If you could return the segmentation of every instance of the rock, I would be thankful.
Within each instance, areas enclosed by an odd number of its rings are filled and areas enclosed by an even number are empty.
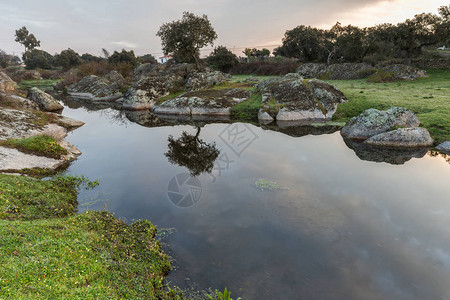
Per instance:
[[[0,91],[0,101],[4,107],[5,106],[12,108],[24,109],[33,110],[39,110],[39,108],[38,104],[28,99],[16,95],[1,93]]]
[[[363,63],[343,63],[339,64],[333,64],[328,67],[325,74],[323,74],[320,78],[324,79],[339,80],[359,79],[366,78],[377,71],[377,70],[370,65]]]
[[[297,73],[301,76],[305,78],[319,78],[322,74],[326,73],[327,65],[324,63],[304,63],[297,69]]]
[[[0,171],[15,171],[25,169],[39,168],[50,169],[54,170],[61,166],[61,161],[56,159],[33,155],[27,154],[21,152],[16,149],[12,149],[4,147],[0,147]]]
[[[264,109],[260,109],[258,113],[258,119],[261,124],[265,125],[269,124],[274,121],[274,119],[268,112],[263,110]]]
[[[34,135],[40,134],[41,135],[46,135],[51,137],[58,141],[60,141],[63,139],[67,136],[67,130],[63,127],[56,124],[50,124],[46,125]]]
[[[219,89],[215,90],[205,90],[188,92],[176,98],[167,100],[161,104],[155,107],[154,112],[158,114],[195,115],[223,115],[228,116],[232,107],[237,104],[248,99],[251,95],[251,92],[240,89]]]
[[[64,116],[58,114],[50,113],[55,119],[55,122],[59,125],[69,130],[83,126],[85,123],[81,121],[77,120]]]
[[[216,85],[218,85],[230,79],[230,75],[219,71],[211,71],[209,72],[197,72],[191,73],[188,77],[186,84],[186,89],[191,91],[203,89]]]
[[[382,147],[374,146],[367,144],[363,142],[353,141],[348,139],[344,139],[345,144],[351,149],[352,149],[359,158],[366,161],[381,162],[385,162],[390,164],[399,165],[403,164],[413,158],[421,158],[427,154],[428,148],[423,147],[419,148],[398,148]]]
[[[438,145],[436,148],[440,151],[450,155],[450,141],[445,141],[447,142],[444,142]]]
[[[257,88],[263,95],[263,104],[267,104],[270,101],[275,101],[281,107],[276,117],[277,121],[293,121],[319,119],[330,119],[335,112],[338,104],[348,101],[344,95],[335,87],[322,81],[316,79],[310,80],[305,80],[298,74],[288,74],[284,76],[267,80],[259,84]]]
[[[78,99],[82,99],[94,101],[113,101],[118,99],[122,97],[123,95],[120,89],[120,83],[112,82],[105,78],[101,78],[94,75],[90,75],[85,77],[78,82],[69,86],[67,90],[69,96]]]
[[[164,96],[169,94],[169,90],[166,85],[168,85],[166,77],[143,77],[133,84],[132,86],[125,94],[123,104],[123,109],[130,110],[139,110],[148,109],[153,106],[160,97]]]
[[[5,93],[13,93],[15,90],[15,83],[7,74],[2,71],[0,71],[0,92]]]
[[[38,105],[41,110],[46,111],[58,111],[63,109],[64,107],[55,99],[50,95],[46,93],[35,87],[33,87],[28,90],[28,94],[27,98],[34,102]]]
[[[411,66],[399,64],[389,64],[391,65],[379,66],[380,70],[384,72],[391,73],[392,75],[391,79],[396,80],[414,80],[418,78],[427,77],[428,77],[426,71],[422,70],[419,69]]]
[[[111,71],[102,77],[106,80],[112,83],[115,83],[119,85],[123,85],[125,84],[125,80],[121,74],[115,70]]]
[[[364,143],[375,146],[390,147],[403,147],[408,148],[427,147],[433,145],[433,140],[430,135],[427,129],[418,127],[413,128],[399,128],[399,129],[375,135],[364,141]]]
[[[341,135],[347,138],[355,140],[365,140],[375,135],[389,131],[397,127],[416,127],[420,125],[420,122],[417,117],[410,111],[404,108],[393,107],[385,111],[380,111],[376,109],[369,109],[365,111],[358,116],[351,119],[341,130]]]

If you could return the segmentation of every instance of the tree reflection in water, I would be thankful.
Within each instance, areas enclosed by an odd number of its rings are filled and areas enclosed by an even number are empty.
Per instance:
[[[213,169],[215,160],[217,159],[220,153],[215,144],[216,143],[207,143],[199,138],[201,127],[196,126],[197,130],[196,134],[192,135],[183,130],[181,137],[174,139],[172,135],[169,136],[168,141],[169,142],[168,146],[169,150],[165,154],[170,163],[189,168],[191,176],[196,177],[203,173],[211,173]]]

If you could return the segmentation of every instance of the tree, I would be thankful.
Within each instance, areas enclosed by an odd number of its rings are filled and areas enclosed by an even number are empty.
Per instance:
[[[207,61],[210,65],[219,70],[225,72],[227,72],[234,66],[238,63],[238,60],[235,54],[234,54],[224,46],[217,46],[207,59]]]
[[[141,63],[149,63],[154,64],[158,63],[155,57],[151,54],[144,54],[146,55],[139,56],[138,59],[139,59]]]
[[[97,63],[101,62],[105,60],[104,58],[92,55],[88,53],[86,53],[81,55],[81,60],[86,63],[91,62],[97,62]]]
[[[25,47],[25,51],[32,50],[40,46],[40,41],[36,39],[34,35],[29,33],[29,32],[25,26],[23,26],[23,27],[15,31],[15,41],[20,43],[21,44]]]
[[[200,17],[188,12],[184,12],[181,20],[177,20],[170,23],[164,23],[160,28],[156,35],[160,37],[163,51],[166,55],[172,53],[176,62],[195,62],[198,69],[200,69],[199,60],[199,50],[203,47],[210,44],[213,47],[213,41],[217,39],[217,35],[206,15]]]
[[[16,65],[20,64],[20,58],[16,56],[8,54],[5,51],[1,50],[0,51],[0,67],[5,68],[11,65]]]
[[[81,64],[82,62],[80,55],[73,50],[69,48],[69,49],[61,51],[61,53],[57,55],[55,55],[55,64],[62,67],[66,70],[67,70],[73,67]]]
[[[133,50],[127,51],[123,48],[121,52],[114,51],[114,53],[108,58],[108,62],[116,65],[120,63],[128,64],[134,67],[138,64],[138,60],[135,55]]]
[[[215,145],[215,143],[208,144],[199,138],[201,127],[197,127],[197,131],[195,135],[192,135],[183,130],[181,137],[174,139],[173,136],[169,136],[168,141],[169,142],[168,146],[169,150],[165,154],[170,163],[186,167],[190,170],[191,176],[195,177],[205,172],[210,173],[213,169],[215,160],[219,157],[220,152]]]
[[[23,55],[23,60],[26,65],[27,70],[28,69],[34,69],[38,68],[45,69],[51,69],[54,63],[54,57],[46,51],[35,49],[31,50],[27,50]]]

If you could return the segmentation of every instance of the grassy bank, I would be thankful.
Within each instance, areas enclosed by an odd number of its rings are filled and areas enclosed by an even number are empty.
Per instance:
[[[404,81],[384,83],[370,83],[365,80],[329,80],[329,82],[339,88],[346,96],[350,101],[344,104],[340,104],[332,120],[345,122],[369,108],[386,109],[394,106],[398,106],[408,108],[416,114],[421,122],[421,126],[427,128],[434,139],[436,144],[450,139],[450,70],[446,69],[439,70],[428,70],[429,78],[420,78],[414,81]]]
[[[163,279],[170,269],[170,262],[167,256],[161,252],[159,243],[154,240],[156,229],[149,221],[138,221],[129,226],[106,212],[91,212],[75,215],[77,204],[77,189],[83,187],[92,187],[96,184],[83,178],[69,177],[57,177],[51,180],[44,180],[0,174],[0,266],[0,295],[2,299],[114,299],[118,298],[139,299],[181,299],[177,292],[164,290]]]

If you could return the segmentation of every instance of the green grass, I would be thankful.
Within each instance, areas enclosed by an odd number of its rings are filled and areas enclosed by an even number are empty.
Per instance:
[[[62,79],[43,79],[39,80],[24,80],[18,83],[19,90],[20,89],[21,89],[25,90],[32,87],[36,87],[42,90],[48,89],[52,89],[53,88],[53,84],[59,83]]]
[[[365,80],[329,80],[329,82],[341,90],[350,101],[339,105],[336,113],[333,118],[334,121],[345,122],[351,118],[358,115],[368,108],[387,109],[393,106],[404,107],[414,112],[418,117],[421,122],[421,125],[429,130],[436,144],[450,139],[450,70],[446,69],[439,70],[427,70],[429,78],[420,78],[414,81],[404,81],[384,83],[370,83]]]
[[[242,120],[246,120],[257,121],[258,117],[258,112],[261,106],[262,98],[262,94],[252,93],[251,97],[247,100],[240,103],[234,106],[231,110],[230,114],[232,118]]]
[[[156,229],[149,221],[138,221],[129,226],[107,212],[88,212],[75,216],[77,191],[81,186],[92,187],[99,183],[89,181],[82,177],[59,177],[49,180],[44,180],[0,174],[0,299],[183,299],[178,291],[165,289],[163,278],[170,269],[170,262],[167,256],[162,253],[160,245],[155,239]]]
[[[57,141],[53,138],[49,136],[42,135],[39,135],[28,138],[20,139],[9,139],[4,141],[0,141],[0,146],[19,149],[18,150],[26,153],[58,159],[63,155],[68,154],[67,150],[60,146]]]

